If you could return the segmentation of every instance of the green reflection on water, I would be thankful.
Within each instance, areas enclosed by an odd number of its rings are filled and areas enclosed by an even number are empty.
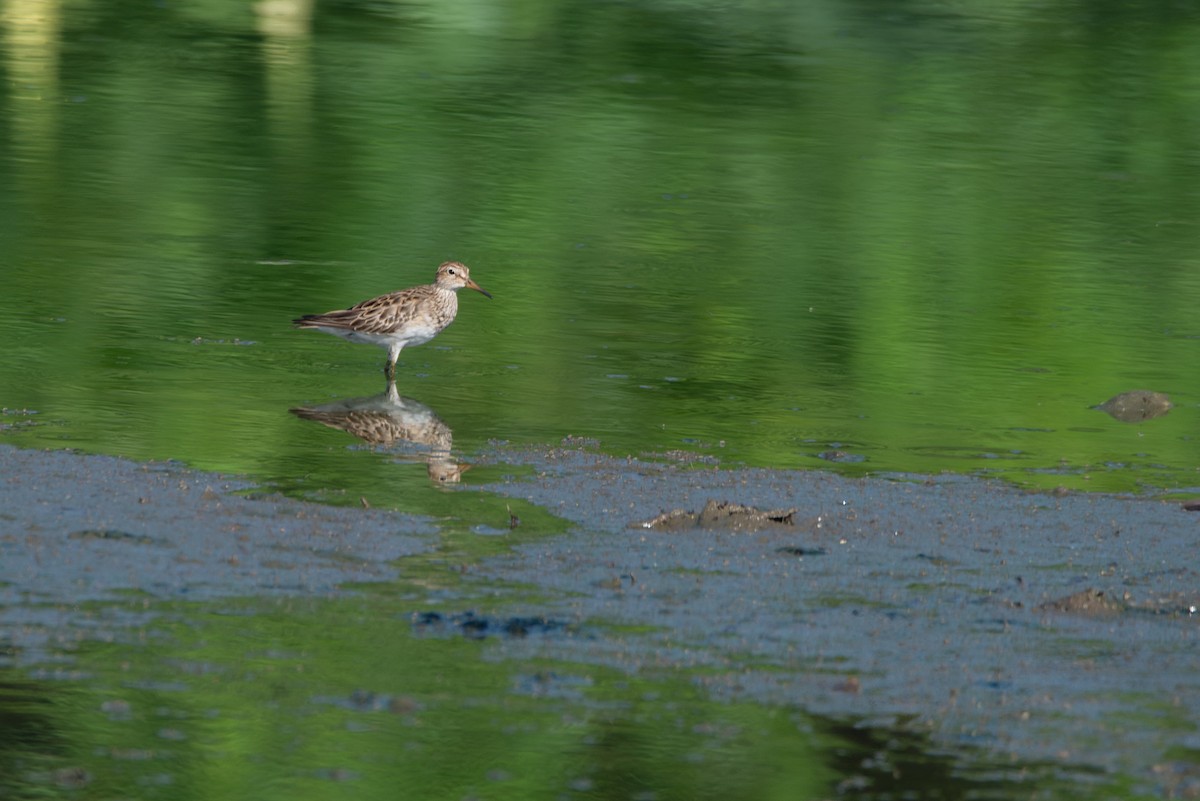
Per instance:
[[[911,4],[891,10],[815,2],[733,9],[706,3],[462,5],[228,4],[69,4],[6,0],[4,21],[0,205],[0,407],[39,413],[0,417],[13,443],[182,460],[298,489],[359,492],[396,468],[389,460],[330,457],[353,440],[290,416],[287,409],[379,393],[383,352],[287,328],[289,319],[429,280],[439,260],[461,257],[497,299],[464,298],[458,322],[433,343],[402,355],[400,391],[436,411],[467,458],[488,441],[553,442],[566,435],[588,435],[616,454],[680,448],[712,453],[728,463],[867,471],[984,471],[1037,485],[1121,489],[1195,486],[1199,282],[1195,134],[1200,111],[1198,19],[1194,10],[1083,9],[1076,4]],[[1131,388],[1168,392],[1178,405],[1170,415],[1138,425],[1119,423],[1088,407]]]
[[[15,799],[76,792],[92,797],[323,798],[706,799],[961,797],[1005,799],[1078,797],[1059,766],[992,764],[966,752],[932,748],[922,735],[806,716],[791,709],[715,701],[707,696],[705,673],[690,674],[668,664],[630,675],[611,668],[563,664],[507,650],[497,637],[471,638],[453,627],[424,633],[410,621],[409,604],[368,593],[357,599],[320,602],[295,600],[128,607],[126,612],[156,616],[129,627],[95,606],[86,625],[94,636],[36,660],[13,649],[24,669],[0,671],[0,793]],[[586,636],[586,632],[558,629],[552,637]]]

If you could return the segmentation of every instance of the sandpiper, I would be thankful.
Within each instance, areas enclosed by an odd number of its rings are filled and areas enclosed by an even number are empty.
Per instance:
[[[401,350],[406,346],[423,344],[431,340],[455,319],[458,307],[457,292],[463,288],[473,289],[490,298],[490,294],[473,281],[466,266],[458,262],[445,262],[438,267],[434,283],[400,290],[364,301],[349,308],[316,315],[306,315],[292,321],[296,327],[319,330],[353,342],[372,344],[387,348],[388,354],[384,370],[389,381],[394,380],[396,363]]]

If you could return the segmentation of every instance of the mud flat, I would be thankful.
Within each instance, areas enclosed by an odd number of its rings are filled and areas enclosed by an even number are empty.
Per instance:
[[[250,489],[248,482],[187,469],[173,462],[141,464],[113,457],[18,449],[0,444],[0,622],[9,645],[36,660],[44,640],[81,623],[78,605],[144,593],[149,603],[158,600],[203,600],[233,596],[295,594],[318,596],[334,593],[341,584],[353,581],[386,581],[397,576],[392,560],[429,550],[433,527],[418,517],[387,511],[338,509],[274,496],[253,497],[233,493]]]
[[[569,535],[522,539],[518,520],[510,551],[464,567],[468,583],[536,589],[503,609],[516,620],[565,622],[587,636],[501,637],[488,654],[497,659],[547,658],[617,667],[630,672],[683,672],[714,694],[928,733],[935,743],[1131,776],[1166,798],[1200,795],[1200,560],[1196,556],[1200,517],[1177,502],[1098,495],[1039,494],[969,478],[849,479],[823,473],[698,467],[664,458],[616,459],[581,449],[499,449],[482,455],[477,483],[462,490],[526,499],[575,524]],[[34,659],[55,632],[81,624],[77,605],[140,590],[152,601],[288,594],[333,597],[346,582],[392,582],[398,560],[434,549],[436,527],[428,520],[391,511],[335,508],[276,497],[246,495],[247,483],[170,464],[137,464],[115,458],[0,448],[0,626],[7,644]],[[480,621],[447,608],[422,619]]]
[[[1028,493],[1004,484],[959,477],[883,480],[794,471],[697,469],[660,460],[609,458],[574,449],[509,452],[501,459],[537,470],[535,479],[513,479],[488,489],[528,499],[578,523],[574,535],[518,547],[511,556],[481,566],[488,577],[553,588],[562,592],[561,608],[537,610],[652,629],[637,639],[561,641],[556,656],[609,662],[633,670],[693,666],[711,692],[799,706],[813,712],[930,731],[938,742],[979,747],[1020,760],[1053,760],[1136,776],[1170,798],[1200,795],[1200,558],[1200,515],[1178,502],[1102,495]],[[753,507],[763,514],[748,530],[704,523],[721,504]]]

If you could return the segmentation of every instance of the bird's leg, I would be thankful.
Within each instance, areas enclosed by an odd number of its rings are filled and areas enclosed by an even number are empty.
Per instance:
[[[396,344],[390,344],[388,347],[388,355],[384,370],[386,376],[389,382],[394,382],[395,376],[396,363],[403,346]]]

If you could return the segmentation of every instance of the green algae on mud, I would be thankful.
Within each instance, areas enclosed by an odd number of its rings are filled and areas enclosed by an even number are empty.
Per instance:
[[[1150,783],[1146,767],[1165,757],[1173,739],[1150,729],[1135,734],[1145,750],[1114,750],[1104,745],[1125,732],[1115,723],[1164,693],[1176,699],[1189,718],[1200,723],[1200,681],[1192,670],[1199,634],[1200,575],[1191,556],[1197,521],[1176,502],[1096,494],[1034,493],[1007,484],[953,476],[896,481],[774,470],[700,471],[566,448],[498,452],[496,459],[537,465],[537,478],[487,487],[544,505],[578,524],[574,536],[519,546],[511,557],[482,566],[489,574],[511,580],[536,573],[545,584],[579,590],[617,569],[637,575],[637,582],[571,602],[578,614],[616,620],[658,621],[681,667],[716,658],[736,680],[729,694],[774,703],[802,702],[809,711],[838,714],[909,714],[945,741],[962,744],[965,730],[990,748],[1029,760],[1045,754],[1045,742],[1059,742],[1077,768],[1135,775]],[[699,509],[714,499],[766,509],[797,508],[797,515],[821,521],[806,529],[778,526],[749,533],[692,526],[683,530],[657,531],[628,526],[669,508]],[[808,668],[827,662],[860,678],[850,695]],[[670,664],[626,649],[604,657],[620,665]],[[1073,732],[1101,715],[1107,735],[1085,744]],[[1072,600],[1099,596],[1123,599],[1098,616]],[[802,560],[787,557],[786,548],[824,549],[825,556]],[[1110,691],[1123,686],[1139,686],[1136,701]],[[1110,658],[1094,660],[1097,640],[1108,643]],[[783,667],[759,673],[748,665]]]
[[[715,702],[795,712],[789,725],[803,731],[833,720],[917,745],[949,793],[957,776],[992,775],[998,764],[1021,765],[1043,798],[1069,798],[1098,781],[1132,789],[1121,795],[1137,798],[1158,781],[1187,789],[1191,767],[1178,759],[1178,733],[1152,725],[1162,698],[1169,696],[1178,721],[1198,721],[1200,682],[1195,673],[1197,573],[1189,559],[1197,519],[1175,503],[1114,496],[1029,493],[1007,485],[953,477],[899,482],[790,471],[689,469],[671,463],[613,459],[578,449],[494,449],[481,455],[481,476],[500,480],[451,492],[467,515],[520,502],[552,514],[557,532],[534,536],[473,534],[472,525],[375,509],[335,508],[275,497],[241,498],[244,483],[171,465],[138,465],[124,460],[0,448],[5,537],[0,538],[0,616],[8,668],[112,693],[95,683],[106,659],[155,666],[157,677],[139,679],[152,705],[156,687],[190,687],[170,665],[200,666],[198,675],[259,675],[299,705],[341,710],[336,725],[391,731],[393,718],[355,720],[395,706],[361,699],[397,698],[396,725],[414,720],[408,709],[435,703],[412,688],[435,687],[439,705],[463,692],[479,710],[510,709],[508,693],[556,698],[576,716],[591,719],[598,692],[657,717]],[[764,509],[791,509],[815,524],[738,532],[718,527],[663,531],[628,526],[671,508],[700,509],[712,498]],[[433,650],[424,657],[388,657],[380,642],[413,636]],[[1121,607],[1096,616],[1068,601],[1096,595],[1121,599]],[[1029,787],[993,780],[974,789],[999,799],[1028,795]],[[374,776],[377,769],[350,757],[335,760],[328,775]],[[815,760],[853,785],[853,771],[819,748]],[[237,705],[262,703],[262,689],[216,705],[238,720]],[[255,657],[251,674],[237,664],[246,653],[297,655],[287,663]],[[144,649],[194,630],[185,651]],[[481,664],[508,679],[486,687],[472,676]],[[229,643],[213,624],[224,619],[241,622]],[[657,736],[637,713],[629,737]],[[789,740],[760,734],[747,737],[755,749]],[[547,719],[533,712],[521,725],[544,728]],[[823,549],[820,557],[798,559],[794,550]],[[701,695],[679,696],[679,681],[699,689]],[[65,661],[89,668],[75,672],[52,667]]]

